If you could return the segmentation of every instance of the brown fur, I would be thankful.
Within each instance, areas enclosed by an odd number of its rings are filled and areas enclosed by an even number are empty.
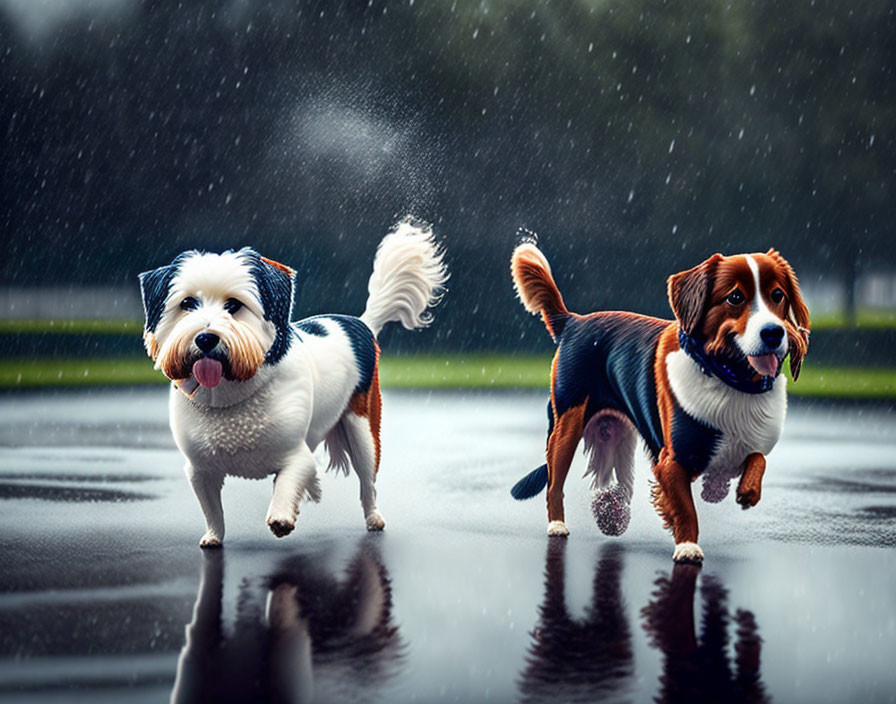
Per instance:
[[[691,476],[687,469],[673,459],[668,447],[664,447],[660,454],[659,460],[653,469],[657,484],[653,488],[654,505],[658,513],[663,519],[666,526],[671,526],[675,543],[690,542],[696,543],[698,539],[698,524],[696,510],[691,492]]]
[[[265,353],[254,337],[243,333],[240,325],[233,325],[232,331],[225,339],[225,344],[230,346],[230,364],[232,379],[239,381],[245,381],[252,378],[265,359]]]
[[[159,360],[159,367],[168,378],[174,380],[181,380],[189,378],[192,372],[192,365],[195,360],[190,353],[191,339],[170,340],[170,344],[166,344],[162,355]]]
[[[373,439],[375,451],[375,474],[378,473],[381,454],[381,409],[382,405],[378,369],[380,350],[379,346],[375,342],[376,360],[371,383],[367,391],[353,395],[349,404],[349,410],[359,416],[367,418]]]
[[[803,359],[808,350],[809,334],[811,324],[809,311],[801,295],[797,277],[790,264],[775,249],[769,249],[765,256],[773,262],[779,275],[783,277],[782,287],[786,295],[784,303],[787,307],[787,314],[783,316],[785,329],[790,343],[790,362],[791,372],[794,380],[798,379]]]
[[[724,258],[719,254],[715,254],[697,266],[669,277],[667,284],[667,292],[672,309],[685,333],[691,334],[696,330],[700,323],[707,306],[707,301],[717,265]]]
[[[547,455],[548,475],[547,506],[549,521],[564,521],[563,488],[570,466],[584,429],[584,418],[587,402],[567,410],[562,416],[556,417],[553,430],[548,441]]]
[[[679,349],[677,326],[670,322],[666,329],[661,333],[658,343],[654,366],[654,373],[656,381],[657,399],[659,414],[663,431],[663,437],[664,445],[671,447],[671,432],[675,403],[668,378],[666,358],[669,354]]]
[[[706,350],[712,354],[718,354],[724,351],[732,334],[743,334],[746,328],[755,291],[753,274],[745,257],[737,256],[719,259],[702,315],[701,333],[707,341]],[[726,297],[736,289],[741,290],[745,298],[744,303],[739,306],[732,306],[726,302]]]
[[[143,337],[144,345],[147,352],[153,361],[157,359],[160,349],[158,341],[154,333],[145,330]]]
[[[261,260],[273,267],[285,273],[290,276],[295,276],[296,271],[290,267],[281,263],[265,257],[261,257]]]
[[[230,379],[238,381],[246,381],[252,378],[264,361],[265,353],[254,337],[243,332],[238,325],[233,325],[223,341],[230,351]],[[191,353],[192,340],[188,337],[177,340],[172,340],[170,344],[166,345],[158,366],[168,378],[174,380],[188,379],[192,373],[192,366],[196,359]]]
[[[690,477],[684,468],[669,459],[669,452],[666,448],[672,448],[672,422],[675,404],[668,377],[666,358],[669,354],[679,349],[677,324],[670,323],[660,336],[654,365],[657,393],[658,408],[662,426],[664,446],[658,462],[653,468],[655,480],[651,487],[651,499],[654,507],[667,529],[672,528],[676,543],[681,542],[677,535],[694,535],[692,542],[697,542],[696,538],[698,531],[697,516],[690,488]],[[684,486],[681,482],[681,472],[686,473],[688,481]]]
[[[718,261],[710,294],[706,300],[706,307],[702,314],[702,332],[707,341],[706,349],[711,353],[718,353],[724,348],[731,333],[742,334],[746,326],[751,304],[756,295],[760,295],[769,309],[783,321],[790,345],[790,364],[794,380],[798,379],[802,361],[808,349],[808,338],[810,323],[809,311],[802,297],[796,276],[790,264],[773,248],[766,253],[752,255],[759,268],[760,291],[756,291],[752,272],[744,256],[725,257]],[[739,306],[732,306],[724,300],[737,287],[745,294],[745,302]],[[770,295],[777,288],[781,288],[785,295],[781,302],[775,303]]]
[[[737,491],[737,502],[745,509],[756,505],[761,500],[762,481],[766,466],[766,457],[760,453],[753,453],[747,458],[744,471],[739,483]]]
[[[540,314],[550,334],[555,338],[558,333],[550,319],[552,315],[569,313],[558,288],[552,276],[548,265],[538,251],[524,244],[517,247],[512,256],[511,269],[515,289],[528,312],[535,314]]]
[[[664,446],[654,468],[655,482],[652,487],[652,503],[667,527],[671,527],[676,543],[698,541],[697,515],[691,491],[692,478],[688,470],[672,459],[672,422],[675,404],[668,377],[666,361],[669,354],[679,349],[678,334],[679,327],[689,334],[700,331],[707,340],[707,351],[718,352],[728,345],[732,333],[741,334],[745,331],[753,297],[760,294],[768,307],[783,320],[790,344],[791,366],[795,380],[808,346],[809,314],[792,269],[779,253],[772,249],[765,254],[752,254],[759,268],[760,291],[756,291],[753,274],[744,255],[728,257],[716,253],[696,267],[668,277],[668,297],[678,321],[670,323],[660,336],[654,363],[658,407],[663,433]],[[583,432],[586,402],[555,417],[547,449],[548,481],[548,521],[564,521],[563,487],[573,456]],[[574,315],[568,312],[542,255],[522,245],[514,252],[511,267],[517,292],[529,312],[541,312],[549,331],[554,335],[548,315],[557,312]],[[738,502],[745,508],[756,505],[761,497],[761,485],[766,463],[763,455],[756,453],[748,458],[738,489]],[[726,298],[737,287],[744,293],[744,302],[736,307],[728,303]],[[554,398],[559,348],[553,360],[551,374],[552,407],[556,408]],[[770,296],[778,286],[785,292],[784,300],[776,304]]]

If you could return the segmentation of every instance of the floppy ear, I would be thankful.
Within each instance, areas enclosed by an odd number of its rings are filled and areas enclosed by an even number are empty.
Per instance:
[[[291,318],[294,296],[295,271],[289,267],[264,257],[259,257],[259,263],[255,272],[256,281],[265,311],[265,318],[272,321],[278,328],[289,323]]]
[[[141,287],[141,294],[145,317],[144,332],[144,341],[147,352],[155,361],[159,351],[159,347],[155,335],[156,330],[164,314],[165,306],[169,293],[171,283],[177,274],[182,262],[198,254],[197,250],[189,250],[177,255],[171,264],[138,274]]]
[[[671,276],[667,280],[669,302],[682,330],[688,335],[693,335],[703,317],[713,284],[716,266],[722,258],[721,254],[716,253],[696,267]]]
[[[155,361],[159,352],[159,346],[155,334],[156,329],[163,315],[171,281],[174,277],[177,269],[176,265],[172,264],[141,273],[138,277],[141,287],[141,294],[145,317],[143,340],[148,355]]]
[[[289,326],[292,314],[295,285],[295,269],[261,256],[251,250],[246,251],[253,258],[254,264],[252,270],[264,311],[264,317],[273,323],[277,331],[275,340],[266,354],[266,362],[277,362],[288,349],[290,337]]]
[[[784,287],[788,302],[788,308],[785,323],[787,330],[789,342],[790,366],[794,382],[798,379],[803,358],[807,352],[809,339],[810,325],[810,315],[800,291],[797,277],[790,264],[778,251],[772,248],[766,254],[773,259],[776,265],[784,275]]]
[[[155,332],[163,314],[170,284],[176,272],[176,268],[172,264],[138,274],[141,287],[141,294],[145,317],[145,332]]]

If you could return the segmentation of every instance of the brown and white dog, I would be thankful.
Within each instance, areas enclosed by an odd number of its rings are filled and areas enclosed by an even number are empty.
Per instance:
[[[745,509],[759,503],[766,456],[779,440],[786,412],[786,378],[780,376],[783,360],[789,354],[793,379],[797,379],[807,349],[810,319],[792,268],[777,251],[731,256],[715,254],[694,268],[669,277],[668,295],[676,321],[668,321],[627,312],[572,313],[566,308],[545,257],[532,240],[521,243],[512,254],[511,269],[516,292],[528,312],[541,316],[558,346],[553,362],[546,463],[525,477],[511,490],[517,500],[532,497],[547,485],[548,535],[568,536],[564,520],[563,487],[576,448],[583,437],[595,488],[600,489],[593,506],[599,527],[607,534],[620,535],[628,525],[633,484],[634,451],[638,435],[644,440],[654,466],[653,502],[657,511],[674,534],[676,562],[699,562],[703,560],[691,484],[700,475],[704,476],[703,499],[718,502],[727,495],[730,480],[739,476],[736,501]]]

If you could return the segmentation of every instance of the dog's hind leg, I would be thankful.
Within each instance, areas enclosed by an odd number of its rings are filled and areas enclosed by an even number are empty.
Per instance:
[[[381,531],[385,526],[385,521],[377,509],[375,481],[379,466],[381,450],[380,439],[381,415],[381,397],[378,374],[378,354],[375,360],[370,385],[366,391],[357,393],[351,398],[348,408],[339,423],[344,430],[352,465],[359,478],[360,484],[360,498],[368,531]]]
[[[223,484],[223,475],[216,472],[205,472],[199,471],[189,462],[185,465],[184,470],[195,492],[206,521],[207,530],[200,540],[200,548],[221,547],[225,534],[224,517],[221,499],[221,491]]]
[[[378,445],[368,418],[357,414],[350,410],[345,414],[340,422],[344,428],[348,443],[348,449],[352,465],[359,478],[360,486],[360,499],[368,531],[381,531],[386,523],[376,507],[376,492],[375,481],[378,468]]]
[[[575,452],[583,433],[585,408],[586,404],[584,403],[576,407],[568,409],[556,419],[548,443],[547,455],[548,475],[547,507],[549,523],[547,531],[549,536],[567,536],[569,532],[564,522],[563,487]]]
[[[276,537],[284,537],[293,531],[299,511],[299,502],[306,497],[317,502],[320,497],[320,489],[317,476],[315,459],[306,442],[302,442],[295,453],[289,457],[284,467],[276,474],[273,494],[266,519],[266,523]]]

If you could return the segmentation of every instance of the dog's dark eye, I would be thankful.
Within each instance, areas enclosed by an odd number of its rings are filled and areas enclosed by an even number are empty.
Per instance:
[[[738,289],[734,289],[726,298],[726,300],[730,305],[735,306],[741,305],[745,300],[745,295]]]
[[[771,300],[776,304],[780,303],[784,299],[785,295],[781,288],[777,288],[772,291],[771,296]]]
[[[232,315],[234,314],[243,307],[243,304],[238,300],[234,298],[229,298],[224,304],[225,310]]]
[[[183,310],[188,311],[194,310],[199,307],[199,302],[196,298],[187,296],[180,304],[180,308]]]

